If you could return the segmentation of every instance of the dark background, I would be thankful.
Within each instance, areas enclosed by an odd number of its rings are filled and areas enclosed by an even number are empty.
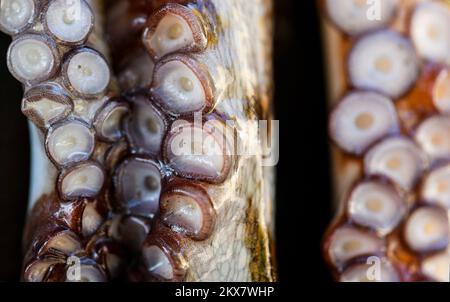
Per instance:
[[[323,284],[331,281],[331,277],[323,262],[320,246],[323,234],[331,218],[331,205],[327,124],[327,103],[319,19],[319,13],[313,0],[275,0],[276,10],[275,57],[275,96],[274,100],[276,115],[280,122],[280,161],[277,167],[277,205],[278,209],[277,220],[277,233],[280,280],[297,285],[297,281],[303,281],[302,284],[315,283]]]
[[[22,89],[21,84],[9,74],[6,64],[6,51],[11,39],[0,32],[0,130],[0,154],[3,159],[0,168],[0,236],[1,240],[0,257],[3,261],[0,267],[0,281],[18,281],[22,259],[21,240],[28,198],[30,153],[28,129],[26,117],[21,112],[21,105]]]
[[[282,283],[293,283],[299,280],[310,282],[330,282],[330,276],[322,261],[320,246],[322,235],[331,218],[330,205],[330,186],[326,122],[326,104],[318,14],[313,0],[275,0],[276,12],[275,51],[274,55],[275,71],[275,109],[276,117],[280,122],[280,161],[277,167],[277,249],[279,276]],[[5,58],[10,39],[1,33],[0,38],[0,127],[0,153],[3,159],[0,171],[0,236],[1,240],[0,257],[3,261],[0,267],[0,281],[18,281],[22,256],[21,240],[28,198],[29,160],[29,140],[26,119],[20,112],[20,103],[22,92],[21,86],[8,72]]]

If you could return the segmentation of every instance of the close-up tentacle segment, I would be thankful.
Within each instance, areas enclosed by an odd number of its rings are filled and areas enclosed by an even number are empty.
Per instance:
[[[33,164],[29,212],[24,240],[25,253],[22,280],[27,281],[104,281],[116,277],[124,257],[121,247],[104,231],[110,220],[110,201],[104,193],[108,185],[105,164],[106,151],[122,136],[121,132],[112,139],[105,140],[105,133],[119,129],[122,120],[111,113],[111,103],[126,109],[120,114],[127,114],[127,105],[121,105],[120,93],[108,62],[109,57],[100,20],[95,20],[94,16],[101,9],[97,4],[79,0],[76,4],[69,1],[56,0],[52,1],[2,1],[2,29],[13,37],[7,55],[8,69],[23,85],[22,111],[29,118],[32,141]],[[102,242],[119,247],[97,251],[94,247]],[[70,271],[75,262],[80,269],[74,274]]]
[[[124,78],[125,98],[129,101],[131,113],[124,123],[125,134],[130,144],[130,153],[121,163],[114,176],[114,190],[121,209],[125,209],[127,219],[122,221],[131,227],[140,229],[139,246],[136,253],[136,242],[132,242],[136,262],[129,268],[128,277],[135,281],[199,281],[274,280],[270,262],[261,263],[263,271],[252,270],[251,251],[255,234],[245,228],[246,210],[254,207],[236,194],[226,195],[227,187],[239,188],[241,181],[240,169],[252,171],[251,164],[235,153],[236,134],[244,133],[242,129],[238,129],[235,122],[245,122],[253,115],[241,110],[253,110],[246,93],[250,87],[232,84],[231,77],[241,75],[236,66],[230,65],[229,56],[235,59],[238,49],[232,47],[235,43],[231,29],[225,29],[219,21],[237,17],[234,8],[239,2],[223,4],[213,1],[177,1],[146,6],[146,20],[141,20],[142,15],[136,12],[140,4],[129,1],[116,1],[107,14],[114,14],[120,9],[125,9],[130,32],[139,23],[138,40],[132,41],[112,24],[108,29],[110,43],[122,46],[113,50],[113,56],[120,57],[126,47],[128,52],[141,54],[135,58],[140,62],[148,62],[146,71],[138,62],[126,58],[114,66]],[[239,229],[241,233],[221,253],[221,239],[228,238]],[[266,250],[261,252],[268,256],[270,239],[265,237],[263,246]],[[229,261],[228,257],[240,255],[242,261]],[[144,227],[140,219],[147,219],[149,227]],[[255,222],[266,229],[266,221]],[[261,206],[270,201],[260,199]],[[146,78],[151,68],[151,78]],[[267,228],[262,234],[268,235]],[[238,108],[228,106],[246,106]]]
[[[350,0],[318,1],[323,17],[323,31],[327,68],[330,103],[329,133],[332,143],[335,218],[323,238],[323,255],[337,281],[377,281],[382,282],[449,281],[449,248],[448,196],[449,120],[446,108],[448,57],[450,50],[448,27],[450,23],[450,7],[448,1],[427,1],[405,0],[381,1],[381,18],[369,18],[374,11],[369,3]],[[371,270],[378,263],[381,270]]]
[[[29,120],[32,160],[29,208],[23,242],[24,256],[21,280],[33,282],[85,281],[100,282],[115,280],[134,281],[275,281],[273,169],[264,165],[264,149],[252,122],[271,118],[271,21],[272,1],[208,0],[184,1],[120,0],[2,0],[0,14],[0,30],[12,37],[6,58],[9,71],[23,86],[22,112]],[[389,100],[374,96],[381,114],[391,111]],[[399,202],[393,196],[396,192],[386,190],[386,201]],[[373,139],[392,129],[381,129]],[[397,120],[392,118],[392,128],[397,127]],[[251,37],[252,44],[242,42]]]

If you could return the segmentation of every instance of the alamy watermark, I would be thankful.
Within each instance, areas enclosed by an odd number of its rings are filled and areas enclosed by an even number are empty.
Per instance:
[[[366,263],[369,266],[366,272],[366,277],[368,281],[376,282],[380,282],[382,280],[382,276],[381,265],[382,261],[386,261],[384,258],[382,259],[378,257],[374,256],[372,256],[367,258]]]
[[[76,281],[81,281],[81,262],[79,257],[73,256],[69,256],[71,257],[68,257],[66,262],[67,266],[66,279],[69,281],[78,282]]]
[[[366,16],[369,21],[380,21],[382,18],[382,11],[381,0],[367,0],[366,3],[367,7]]]

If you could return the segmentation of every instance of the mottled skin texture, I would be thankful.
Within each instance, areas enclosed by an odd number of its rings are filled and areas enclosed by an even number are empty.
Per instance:
[[[213,1],[219,21],[217,42],[212,48],[206,61],[218,61],[217,70],[210,70],[214,77],[218,97],[216,110],[236,122],[240,142],[244,144],[243,149],[257,151],[255,156],[238,156],[229,178],[224,184],[208,188],[218,215],[215,230],[210,239],[203,242],[194,242],[189,248],[187,281],[275,281],[274,256],[271,250],[273,239],[272,227],[273,201],[271,193],[267,194],[273,187],[270,180],[271,169],[265,170],[262,164],[261,146],[258,146],[257,134],[246,126],[245,121],[271,117],[268,102],[271,98],[271,67],[270,63],[271,51],[271,1]],[[207,66],[211,69],[216,65],[208,62]]]

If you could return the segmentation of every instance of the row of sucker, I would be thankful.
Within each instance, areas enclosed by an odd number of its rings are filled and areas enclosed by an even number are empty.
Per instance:
[[[129,106],[118,95],[117,85],[112,75],[102,42],[101,20],[96,20],[99,9],[99,1],[33,0],[3,0],[0,12],[0,29],[13,37],[7,55],[7,65],[12,75],[23,84],[24,92],[21,110],[40,131],[48,158],[59,172],[55,183],[55,194],[44,196],[31,210],[25,237],[25,257],[22,277],[23,281],[107,281],[119,275],[125,256],[122,248],[107,231],[111,223],[110,202],[105,193],[117,152],[113,153],[121,142],[123,134],[120,126],[122,118],[128,114]]]
[[[186,258],[189,254],[188,242],[192,243],[208,239],[214,230],[216,213],[207,187],[223,183],[228,177],[232,164],[229,130],[221,117],[213,111],[215,100],[214,84],[202,56],[213,40],[215,17],[208,1],[156,1],[148,4],[139,1],[117,0],[107,10],[108,19],[120,18],[125,27],[118,27],[117,21],[107,25],[108,40],[113,52],[119,83],[131,111],[124,123],[124,130],[130,149],[123,153],[115,168],[111,187],[115,202],[116,218],[110,229],[112,236],[124,244],[133,258],[128,269],[128,278],[132,281],[183,281],[188,268]]]
[[[383,282],[412,281],[448,281],[450,258],[448,250],[450,237],[448,215],[450,204],[450,84],[449,66],[450,62],[450,6],[444,1],[385,0],[380,5],[382,19],[368,20],[369,5],[366,1],[346,0],[324,0],[320,2],[329,21],[342,35],[342,47],[346,55],[346,92],[330,114],[329,126],[330,136],[344,158],[357,161],[361,167],[360,177],[347,192],[337,217],[326,233],[323,246],[324,255],[338,281],[379,281]]]

